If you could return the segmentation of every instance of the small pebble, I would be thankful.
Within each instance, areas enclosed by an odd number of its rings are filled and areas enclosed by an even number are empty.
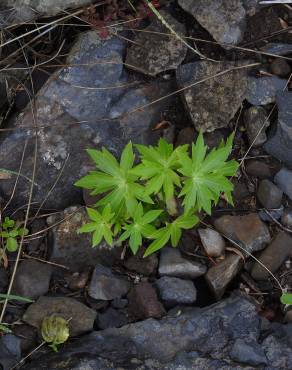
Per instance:
[[[209,228],[205,229],[200,228],[199,230],[198,230],[201,241],[206,252],[208,256],[214,257],[218,257],[224,254],[225,246],[225,242],[222,236],[215,230]]]
[[[257,193],[257,197],[262,206],[263,206],[268,209],[275,209],[280,207],[281,205],[283,193],[281,189],[277,187],[274,183],[269,180],[265,179],[260,182]]]

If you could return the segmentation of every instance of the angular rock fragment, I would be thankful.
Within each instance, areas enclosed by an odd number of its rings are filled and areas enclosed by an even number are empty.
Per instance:
[[[170,276],[189,279],[194,279],[202,275],[206,272],[206,266],[198,262],[192,261],[183,257],[178,249],[170,248],[164,248],[161,253],[159,265],[159,274],[162,276]]]
[[[246,69],[234,69],[235,65],[230,62],[213,63],[208,61],[200,61],[192,63],[184,64],[177,69],[177,80],[180,88],[184,88],[182,95],[183,101],[196,129],[205,132],[210,132],[222,127],[227,127],[228,123],[234,116],[240,107],[242,102],[245,98],[247,85],[247,80]]]
[[[277,235],[270,245],[264,250],[258,258],[261,263],[269,270],[273,273],[277,271],[278,269],[287,258],[292,255],[292,237],[287,233],[281,230]],[[266,269],[256,262],[255,261],[251,273],[252,277],[256,280],[267,280],[270,276],[269,272]]]
[[[161,300],[163,301],[165,307],[169,308],[173,307],[177,305],[189,305],[195,303],[197,296],[197,291],[195,287],[193,282],[189,280],[186,280],[174,277],[163,276],[155,282],[156,287],[157,286]]]
[[[236,254],[229,254],[223,261],[212,267],[208,271],[205,276],[205,278],[209,286],[218,301],[222,297],[226,289],[231,282],[239,272],[243,264],[242,258]]]
[[[119,298],[127,294],[130,289],[131,285],[127,280],[122,277],[113,274],[110,268],[101,265],[97,265],[94,270],[90,283],[88,293],[91,297],[97,300],[112,300],[116,298]]]
[[[132,288],[128,296],[129,301],[129,305],[128,307],[129,313],[137,319],[144,319],[152,317],[155,318],[161,318],[165,313],[165,309],[161,303],[158,299],[157,294],[155,290],[151,284],[147,282],[142,282]]]
[[[246,22],[245,18],[246,16],[246,12],[242,4],[241,0],[218,0],[214,2],[213,0],[179,0],[179,4],[183,9],[189,13],[212,35],[214,39],[220,43],[232,44],[236,44],[240,42],[244,33]]]
[[[58,315],[69,321],[69,325],[70,335],[74,336],[82,334],[92,330],[95,318],[96,318],[96,312],[77,300],[66,297],[50,297],[44,296],[39,298],[36,302],[30,305],[23,316],[23,321],[39,329],[40,329],[43,320],[46,316],[50,316],[54,314]]]
[[[161,72],[177,68],[181,64],[185,57],[187,52],[187,46],[184,44],[167,29],[157,17],[153,17],[150,25],[146,27],[145,32],[138,33],[134,40],[134,43],[127,49],[126,63],[127,67],[132,68],[147,75],[155,76]],[[160,14],[170,26],[179,36],[184,37],[185,33],[185,26],[180,23],[165,11],[161,10]],[[162,33],[170,34],[170,36],[164,35]]]
[[[267,227],[259,218],[256,214],[247,214],[249,215],[237,216],[228,216],[230,215],[223,216],[216,220],[214,224],[217,230],[224,235],[225,235],[239,244],[247,252],[251,253],[262,250],[269,243],[271,239],[269,231]],[[244,253],[240,248],[238,249]]]

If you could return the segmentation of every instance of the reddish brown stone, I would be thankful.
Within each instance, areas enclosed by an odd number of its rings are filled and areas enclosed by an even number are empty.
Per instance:
[[[164,307],[158,299],[157,294],[155,290],[151,284],[147,282],[142,282],[132,288],[128,296],[129,302],[129,313],[134,316],[138,319],[143,319],[152,317],[155,318],[160,318],[166,313]]]

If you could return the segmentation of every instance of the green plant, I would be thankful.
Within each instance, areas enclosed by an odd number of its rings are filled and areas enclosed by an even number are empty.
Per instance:
[[[50,343],[49,345],[56,353],[58,350],[58,345],[65,343],[69,337],[69,328],[67,320],[59,316],[53,315],[44,318],[42,322],[41,329],[42,338],[43,338],[45,342]]]
[[[9,252],[14,252],[18,249],[19,245],[18,244],[18,240],[19,238],[28,234],[28,229],[20,227],[20,225],[16,222],[8,217],[5,217],[4,221],[0,224],[0,237],[2,238],[4,246],[4,249],[8,251]]]
[[[135,145],[139,155],[139,162],[135,163],[135,156],[131,142],[123,150],[119,163],[111,153],[104,148],[100,150],[89,149],[87,152],[96,164],[97,170],[91,172],[75,183],[76,186],[91,190],[91,195],[98,195],[100,198],[93,208],[86,208],[91,222],[80,227],[79,232],[88,232],[93,233],[92,245],[97,246],[103,238],[109,245],[113,245],[113,240],[116,236],[120,243],[127,240],[133,253],[136,254],[144,239],[149,240],[150,244],[147,249],[144,256],[155,252],[170,242],[173,247],[177,246],[182,234],[182,230],[192,228],[199,222],[198,213],[202,210],[211,215],[211,207],[216,204],[223,192],[227,201],[232,203],[231,193],[234,187],[227,177],[236,175],[238,164],[235,160],[227,160],[232,148],[233,134],[216,149],[209,152],[200,132],[196,143],[192,145],[190,155],[188,145],[179,146],[175,149],[162,138],[156,146]],[[176,211],[181,208],[181,212]]]
[[[280,298],[281,303],[285,305],[292,305],[292,293],[283,292]]]

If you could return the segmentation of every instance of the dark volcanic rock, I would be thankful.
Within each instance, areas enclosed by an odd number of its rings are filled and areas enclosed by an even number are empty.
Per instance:
[[[276,97],[278,92],[284,91],[287,82],[285,79],[281,79],[275,76],[269,77],[261,77],[259,78],[250,76],[248,77],[247,94],[246,98],[248,102],[254,105],[264,105],[272,103],[276,101]]]
[[[283,193],[281,189],[276,186],[275,184],[268,180],[262,180],[259,185],[257,193],[257,196],[260,202],[265,208],[270,209],[275,208],[279,208],[281,205]]]
[[[276,134],[270,139],[265,143],[264,148],[267,152],[279,160],[285,163],[288,167],[292,168],[292,103],[292,92],[279,92],[277,95],[276,101],[278,108],[278,122]]]
[[[237,339],[234,344],[230,353],[230,357],[235,361],[249,365],[255,366],[262,365],[267,365],[268,361],[264,351],[258,343],[254,342],[249,343],[245,343],[245,341],[241,339]]]
[[[275,179],[275,182],[282,191],[292,200],[292,170],[288,170],[287,168],[282,168],[276,175],[274,181]]]
[[[215,63],[202,61],[182,65],[177,70],[177,80],[180,88],[185,88],[193,84],[195,85],[182,91],[183,100],[196,129],[205,132],[210,132],[222,127],[226,127],[237,111],[245,97],[247,85],[246,69],[242,69],[232,70],[235,65],[229,62]],[[231,70],[222,75],[212,78],[210,77],[227,70]],[[196,85],[195,82],[206,79],[208,80]]]
[[[26,260],[21,262],[17,270],[13,286],[12,293],[17,295],[32,299],[35,299],[47,293],[49,289],[49,286],[52,273],[52,265],[46,264],[33,260]]]
[[[244,120],[247,132],[247,134],[250,145],[256,146],[260,146],[267,141],[267,137],[265,131],[270,124],[268,116],[264,108],[260,107],[253,106],[244,112]]]
[[[218,257],[224,254],[225,248],[225,242],[221,235],[215,230],[208,228],[204,229],[200,228],[198,231],[201,241],[206,252],[208,256],[214,257]]]
[[[82,7],[86,5],[90,5],[90,0],[1,0],[0,9],[0,27],[12,23],[20,24],[19,23],[34,19],[42,15],[45,16],[50,16],[55,15],[62,12],[67,9],[74,8]]]
[[[215,297],[219,300],[223,295],[225,291],[228,286],[239,272],[243,264],[243,262],[240,256],[235,254],[228,254],[224,260],[216,265],[211,267],[206,274],[205,278],[207,282]]]
[[[171,105],[172,99],[162,99],[158,104],[146,105],[159,97],[166,95],[172,90],[172,82],[156,80],[146,84],[132,72],[131,74],[123,69],[123,59],[126,46],[125,41],[115,37],[104,40],[100,39],[97,32],[93,31],[80,34],[67,59],[68,64],[74,64],[55,73],[38,93],[35,106],[35,118],[39,127],[38,134],[38,157],[33,201],[42,202],[49,191],[49,196],[45,203],[45,207],[63,209],[67,206],[79,203],[82,197],[82,191],[74,186],[74,182],[92,169],[93,164],[88,158],[85,149],[105,146],[117,156],[128,141],[147,144],[152,143],[158,138],[158,132],[152,130],[152,126],[161,120],[161,112]],[[9,125],[16,129],[5,136],[0,147],[0,167],[18,171],[25,142],[28,140],[22,170],[27,176],[31,177],[34,154],[35,140],[34,119],[29,105],[15,122]],[[30,183],[26,178],[20,177],[14,202],[22,205],[27,202]],[[13,175],[10,179],[1,180],[1,190],[8,199],[11,194],[15,180]],[[58,182],[51,188],[64,168]],[[146,106],[145,110],[137,108]],[[120,88],[104,88],[118,86]]]
[[[8,334],[0,338],[0,363],[1,369],[5,370],[9,370],[18,363],[21,357],[21,355],[20,338],[17,337],[11,334]]]
[[[252,176],[257,177],[260,179],[264,179],[272,177],[272,172],[270,167],[264,162],[257,160],[251,159],[253,160],[249,160],[246,165],[246,171],[248,175]]]
[[[132,288],[128,296],[129,302],[129,313],[133,316],[138,319],[143,319],[152,317],[157,318],[161,318],[165,313],[164,307],[162,305],[159,301],[155,290],[151,284],[147,282],[142,282]]]
[[[157,17],[152,17],[152,23],[144,30],[147,32],[138,32],[133,44],[127,49],[126,63],[129,68],[132,68],[147,75],[154,76],[161,72],[168,70],[175,69],[181,64],[185,57],[187,52],[187,46],[181,42],[178,38],[154,33],[170,33]],[[183,38],[185,34],[185,26],[177,21],[168,13],[162,10],[160,14],[175,32]]]
[[[158,258],[157,254],[153,254],[143,259],[143,255],[145,251],[142,247],[141,247],[136,255],[132,255],[126,260],[124,264],[127,269],[143,275],[148,276],[153,274],[156,272],[158,265]]]
[[[126,280],[122,277],[117,276],[113,274],[110,268],[101,265],[97,265],[94,270],[90,283],[88,293],[91,297],[97,300],[112,300],[116,298],[119,298],[127,294],[132,284]]]
[[[128,323],[128,319],[126,315],[123,311],[114,309],[110,307],[103,313],[98,313],[97,316],[97,323],[99,328],[102,329],[112,328],[116,327],[117,328],[127,324]]]
[[[82,271],[89,266],[94,266],[98,263],[100,263],[111,266],[113,262],[118,256],[119,252],[118,248],[110,247],[104,240],[96,247],[92,249],[91,235],[87,233],[78,234],[77,231],[83,224],[88,222],[87,213],[83,207],[73,206],[64,210],[64,212],[61,216],[51,216],[46,220],[50,226],[53,225],[62,219],[64,221],[58,223],[50,232],[50,238],[51,250],[50,261],[64,265],[74,272],[78,271]]]
[[[292,255],[292,238],[287,232],[281,231],[275,238],[272,242],[261,254],[258,258],[263,265],[269,270],[273,273],[277,271],[278,269],[287,258]],[[251,272],[252,277],[256,280],[264,280],[269,278],[270,276],[269,272],[256,262],[255,261]]]
[[[173,307],[177,305],[189,305],[195,303],[197,296],[197,292],[195,287],[192,281],[188,280],[181,279],[174,277],[163,276],[155,282],[158,289],[160,297],[166,307],[169,308]]]
[[[170,276],[189,279],[194,279],[202,275],[206,272],[206,266],[198,262],[189,260],[189,259],[183,257],[178,249],[168,247],[163,249],[160,256],[159,267],[159,274],[162,276]]]
[[[36,302],[30,305],[23,316],[23,321],[39,329],[44,318],[51,315],[55,314],[59,315],[69,321],[70,335],[79,335],[92,330],[94,322],[96,316],[96,312],[77,300],[66,297],[48,297],[44,296],[39,298]]]
[[[66,346],[65,350],[55,353],[47,353],[37,358],[23,368],[27,370],[40,370],[51,369],[60,370],[64,368],[64,362],[68,369],[80,369],[111,370],[121,368],[128,370],[176,370],[180,369],[189,370],[248,370],[255,369],[254,360],[254,353],[258,353],[257,360],[261,357],[264,361],[263,350],[267,356],[268,366],[262,365],[261,370],[289,370],[292,358],[291,339],[291,325],[272,328],[265,334],[261,333],[260,318],[256,312],[256,307],[249,301],[240,297],[231,297],[226,300],[206,308],[188,308],[179,313],[173,311],[166,317],[160,320],[149,319],[141,322],[134,323],[118,329],[108,329],[104,331],[94,332]],[[250,362],[245,357],[243,365],[236,359],[231,359],[231,353],[237,357],[242,355],[234,350],[235,343],[242,343],[254,347],[247,352]],[[263,338],[263,342],[259,342],[259,338]]]
[[[179,0],[179,4],[183,9],[191,14],[213,37],[218,43],[236,44],[241,41],[245,28],[245,19],[246,13],[241,1],[242,0],[218,0],[215,2],[212,0],[198,0],[194,1],[190,0]]]
[[[267,227],[260,219],[256,214],[248,214],[250,215],[238,216],[228,216],[230,215],[223,216],[216,220],[214,224],[217,230],[231,239],[238,243],[244,249],[251,253],[262,250],[269,243],[271,239],[269,231]]]

